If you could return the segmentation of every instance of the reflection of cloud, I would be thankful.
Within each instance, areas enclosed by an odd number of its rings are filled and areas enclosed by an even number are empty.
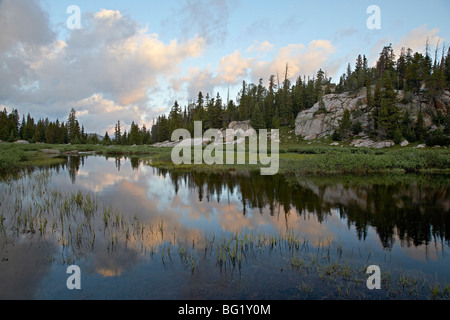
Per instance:
[[[1,283],[0,296],[0,300],[9,299],[34,299],[36,291],[44,278],[49,274],[51,265],[42,257],[53,256],[57,251],[55,243],[49,241],[45,243],[48,245],[31,246],[26,238],[24,242],[8,243],[3,244],[0,258],[7,258],[7,261],[0,261],[0,285]],[[41,288],[45,295],[45,288]],[[55,288],[48,288],[50,291]]]
[[[397,236],[396,241],[403,245],[399,246],[401,251],[407,256],[417,261],[424,262],[430,260],[438,261],[440,258],[438,253],[442,253],[442,244],[436,243],[425,245],[418,247],[411,245],[412,239],[409,244],[407,240],[401,241]]]
[[[116,277],[120,276],[123,270],[123,269],[119,267],[120,268],[115,269],[97,268],[96,272],[104,277]]]

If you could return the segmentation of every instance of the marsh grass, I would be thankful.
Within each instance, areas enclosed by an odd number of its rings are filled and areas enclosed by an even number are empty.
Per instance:
[[[256,262],[263,263],[266,270],[277,270],[291,276],[301,276],[304,284],[299,284],[298,291],[302,298],[318,298],[329,297],[323,289],[334,292],[334,298],[372,297],[367,294],[365,269],[372,251],[364,249],[359,260],[345,260],[350,256],[349,249],[344,247],[342,243],[329,237],[321,238],[313,245],[308,237],[292,229],[276,234],[265,234],[252,229],[233,232],[198,234],[192,237],[183,236],[166,221],[162,218],[144,222],[136,215],[126,215],[94,193],[79,190],[67,192],[51,188],[52,170],[45,169],[31,173],[23,173],[21,178],[0,183],[0,235],[5,243],[13,244],[17,241],[22,241],[24,237],[30,241],[55,241],[61,249],[61,255],[54,260],[58,263],[66,264],[76,262],[90,254],[105,250],[109,255],[114,255],[124,248],[152,258],[154,263],[161,263],[165,268],[170,269],[177,265],[194,275],[205,270],[222,274],[242,274]],[[374,296],[377,298],[449,299],[450,287],[438,281],[402,272],[386,272],[382,274],[383,291]]]

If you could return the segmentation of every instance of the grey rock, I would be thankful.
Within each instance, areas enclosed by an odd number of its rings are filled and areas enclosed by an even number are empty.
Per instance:
[[[354,147],[358,147],[375,148],[377,149],[391,147],[395,145],[394,142],[389,140],[385,141],[374,141],[370,139],[366,138],[362,138],[364,139],[356,139],[351,142],[350,145]]]
[[[363,131],[370,129],[370,120],[372,117],[372,111],[367,105],[366,88],[361,88],[355,93],[328,94],[323,97],[324,106],[324,110],[320,109],[319,102],[309,109],[301,111],[296,117],[295,126],[295,134],[304,138],[304,140],[310,140],[319,139],[333,134],[338,127],[345,111],[348,110],[351,115],[351,119],[353,123],[360,122]],[[425,126],[432,131],[436,129],[433,126],[433,118],[437,110],[441,110],[445,116],[450,105],[450,91],[446,90],[433,100],[428,100],[421,96],[416,95],[405,97],[404,91],[399,91],[399,98],[405,98],[406,103],[398,103],[398,106],[401,111],[408,111],[414,123],[420,110],[422,110]],[[374,86],[371,91],[374,92]]]
[[[16,144],[31,144],[27,141],[23,140],[19,140],[14,143]]]

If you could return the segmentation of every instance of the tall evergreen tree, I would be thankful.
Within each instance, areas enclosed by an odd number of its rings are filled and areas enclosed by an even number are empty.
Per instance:
[[[261,111],[258,104],[256,104],[254,108],[254,109],[250,123],[252,127],[256,130],[265,129],[266,127],[266,125]]]

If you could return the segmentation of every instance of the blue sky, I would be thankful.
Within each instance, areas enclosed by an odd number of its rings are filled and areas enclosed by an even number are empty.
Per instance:
[[[373,64],[383,46],[392,42],[396,54],[403,47],[410,47],[416,51],[423,51],[428,36],[433,52],[436,42],[450,44],[449,0],[412,1],[397,1],[325,0],[321,1],[209,0],[171,0],[167,1],[119,0],[0,0],[0,29],[5,30],[0,37],[0,56],[2,60],[0,78],[0,104],[10,109],[18,108],[20,113],[31,112],[33,116],[65,119],[71,107],[75,107],[81,122],[85,124],[87,131],[111,131],[118,119],[126,126],[133,121],[150,126],[153,117],[168,111],[176,99],[184,106],[201,91],[215,96],[218,91],[224,99],[230,87],[230,99],[235,99],[243,80],[256,83],[261,77],[266,82],[271,74],[282,73],[287,62],[292,81],[299,75],[313,76],[320,67],[336,82],[345,70],[349,61],[353,65],[358,54],[365,54]],[[69,16],[65,10],[71,5],[77,5],[81,11],[81,30],[69,30],[65,24]],[[377,5],[381,11],[381,30],[369,30],[365,23],[370,15],[366,11],[370,5]]]

